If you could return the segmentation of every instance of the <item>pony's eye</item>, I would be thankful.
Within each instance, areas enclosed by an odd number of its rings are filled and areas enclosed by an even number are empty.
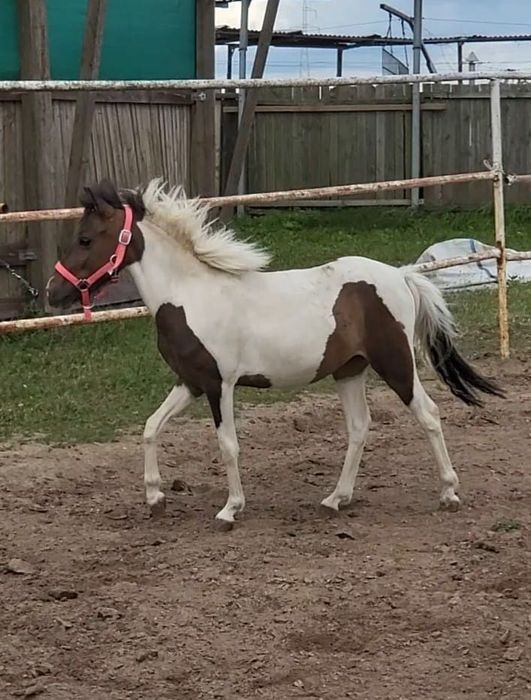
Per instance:
[[[81,237],[79,240],[80,245],[83,247],[87,248],[89,247],[91,243],[91,239],[86,237]]]

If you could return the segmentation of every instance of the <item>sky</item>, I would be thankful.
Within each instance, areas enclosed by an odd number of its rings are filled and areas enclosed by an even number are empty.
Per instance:
[[[493,35],[508,34],[531,34],[531,0],[423,0],[423,37],[477,34]],[[355,35],[387,34],[389,27],[388,14],[379,8],[381,0],[280,0],[275,30],[305,30],[312,33],[331,33]],[[331,77],[335,75],[336,55],[335,50],[271,48],[268,58],[265,77]],[[531,41],[529,42],[465,44],[462,55],[466,58],[472,50],[479,60],[477,70],[499,70],[512,69],[531,72]],[[343,75],[382,75],[380,47],[355,48],[343,53]],[[428,46],[429,52],[438,72],[457,71],[457,50],[455,45]],[[241,2],[232,2],[227,9],[216,9],[216,26],[240,27]],[[249,28],[260,29],[267,0],[251,0]],[[226,47],[216,47],[216,75],[223,78],[226,74]],[[386,0],[388,4],[409,15],[413,14],[413,0]],[[407,65],[412,63],[411,48],[393,47],[394,55]],[[393,36],[402,36],[401,22],[395,19],[390,27]],[[247,72],[249,76],[254,54],[254,48],[248,51]],[[238,60],[235,54],[233,61],[233,76],[238,76]],[[428,72],[422,58],[421,72]],[[406,36],[411,37],[410,29],[405,26]]]

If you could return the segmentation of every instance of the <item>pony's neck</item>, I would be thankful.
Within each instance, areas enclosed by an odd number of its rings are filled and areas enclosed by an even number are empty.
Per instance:
[[[130,271],[139,292],[144,302],[153,315],[164,302],[180,303],[180,289],[193,277],[207,273],[206,266],[199,261],[195,257],[178,246],[155,226],[147,222],[140,222],[139,226],[144,237],[144,250],[140,261],[131,265]]]

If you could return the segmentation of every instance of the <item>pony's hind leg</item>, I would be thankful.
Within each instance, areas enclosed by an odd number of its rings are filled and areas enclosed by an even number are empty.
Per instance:
[[[417,419],[429,440],[438,468],[442,485],[440,500],[442,505],[455,511],[459,506],[459,499],[455,492],[458,485],[458,479],[449,457],[445,444],[438,408],[427,394],[419,379],[415,365],[412,339],[413,335],[413,323],[405,323],[409,330],[408,336],[401,325],[392,318],[384,317],[379,325],[375,325],[375,331],[370,343],[369,361],[372,367],[380,376],[396,393]]]
[[[438,407],[428,395],[415,372],[414,382],[413,397],[409,405],[411,411],[423,429],[428,438],[432,448],[438,468],[441,482],[440,502],[442,507],[452,510],[458,510],[460,503],[459,498],[455,492],[459,484],[458,477],[452,465],[446,446],[443,434]]]
[[[370,415],[365,393],[366,369],[354,377],[340,379],[336,381],[337,390],[341,400],[344,412],[348,436],[348,447],[340,477],[333,492],[321,502],[321,505],[337,511],[340,506],[349,504],[352,498],[353,490],[370,424]]]
[[[173,388],[171,392],[157,410],[146,421],[144,432],[144,444],[145,458],[144,477],[146,500],[153,514],[158,515],[164,510],[165,496],[160,489],[161,481],[157,460],[157,437],[170,417],[183,411],[192,401],[194,397],[186,386],[182,385]]]

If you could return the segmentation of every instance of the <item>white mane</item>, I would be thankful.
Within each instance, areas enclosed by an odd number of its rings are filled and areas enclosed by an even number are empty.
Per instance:
[[[234,231],[225,227],[214,230],[211,222],[207,222],[208,206],[197,199],[187,199],[184,189],[180,186],[166,190],[165,183],[160,179],[154,179],[148,185],[142,196],[146,211],[145,219],[154,224],[182,247],[190,251],[196,258],[210,266],[236,275],[246,271],[256,271],[267,267],[271,259],[271,255],[253,243],[237,240]]]

